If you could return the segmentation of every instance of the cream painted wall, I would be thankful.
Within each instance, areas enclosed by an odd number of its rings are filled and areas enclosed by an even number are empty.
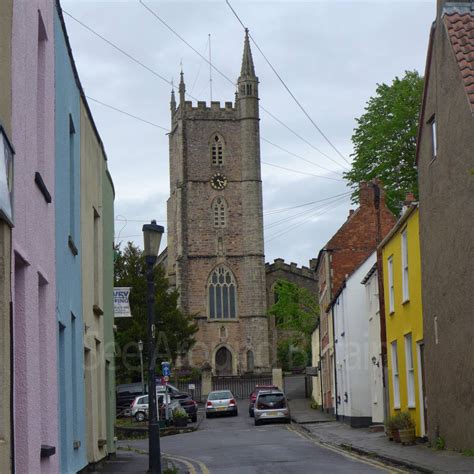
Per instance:
[[[102,196],[103,164],[104,156],[84,104],[81,99],[81,234],[83,301],[83,315],[85,327],[84,337],[85,363],[85,393],[86,409],[87,457],[89,463],[96,462],[107,455],[107,447],[105,443],[107,438],[105,393],[106,389],[105,370],[105,344],[103,310],[103,255]]]
[[[312,334],[312,341],[311,339],[312,347],[312,367],[319,367],[320,363],[320,336],[319,325]],[[312,396],[317,404],[321,407],[322,403],[321,384],[321,372],[319,371],[317,377],[312,377]]]

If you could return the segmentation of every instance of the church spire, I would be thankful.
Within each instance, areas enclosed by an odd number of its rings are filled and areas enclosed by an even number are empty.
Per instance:
[[[180,100],[180,104],[183,108],[184,107],[185,97],[185,89],[186,91],[184,80],[184,74],[182,69],[181,68],[180,77],[179,90]]]
[[[176,104],[174,88],[173,88],[171,92],[171,95],[170,108],[173,114],[176,110]]]
[[[249,33],[248,28],[245,28],[245,35],[243,55],[242,62],[240,79],[244,78],[255,77],[255,72],[252,55],[249,39]]]

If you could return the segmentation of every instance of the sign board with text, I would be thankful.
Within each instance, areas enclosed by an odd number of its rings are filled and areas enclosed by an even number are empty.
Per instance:
[[[129,299],[130,292],[131,288],[129,287],[114,287],[114,317],[118,318],[119,317],[132,317],[130,310]]]

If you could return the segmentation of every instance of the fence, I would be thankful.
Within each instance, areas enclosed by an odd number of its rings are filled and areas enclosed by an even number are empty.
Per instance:
[[[175,385],[172,380],[170,383],[176,386],[180,391],[191,394],[194,400],[201,400],[202,387],[201,378],[197,379],[193,379],[188,381],[179,381]]]
[[[256,385],[272,385],[272,374],[261,374],[263,375],[237,376],[212,376],[212,390],[230,390],[235,398],[248,398],[253,391]]]

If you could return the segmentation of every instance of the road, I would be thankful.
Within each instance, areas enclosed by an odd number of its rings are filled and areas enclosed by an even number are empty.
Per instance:
[[[227,474],[280,473],[291,474],[336,472],[347,473],[358,473],[395,472],[390,468],[386,468],[371,461],[363,461],[343,453],[331,450],[318,444],[309,438],[294,425],[274,424],[255,427],[253,419],[248,416],[246,401],[240,401],[239,406],[239,417],[204,418],[198,431],[190,433],[161,438],[161,447],[162,453],[177,460],[183,460],[194,467],[191,472],[207,474]],[[131,446],[141,449],[148,450],[148,440],[136,440],[124,442]]]

